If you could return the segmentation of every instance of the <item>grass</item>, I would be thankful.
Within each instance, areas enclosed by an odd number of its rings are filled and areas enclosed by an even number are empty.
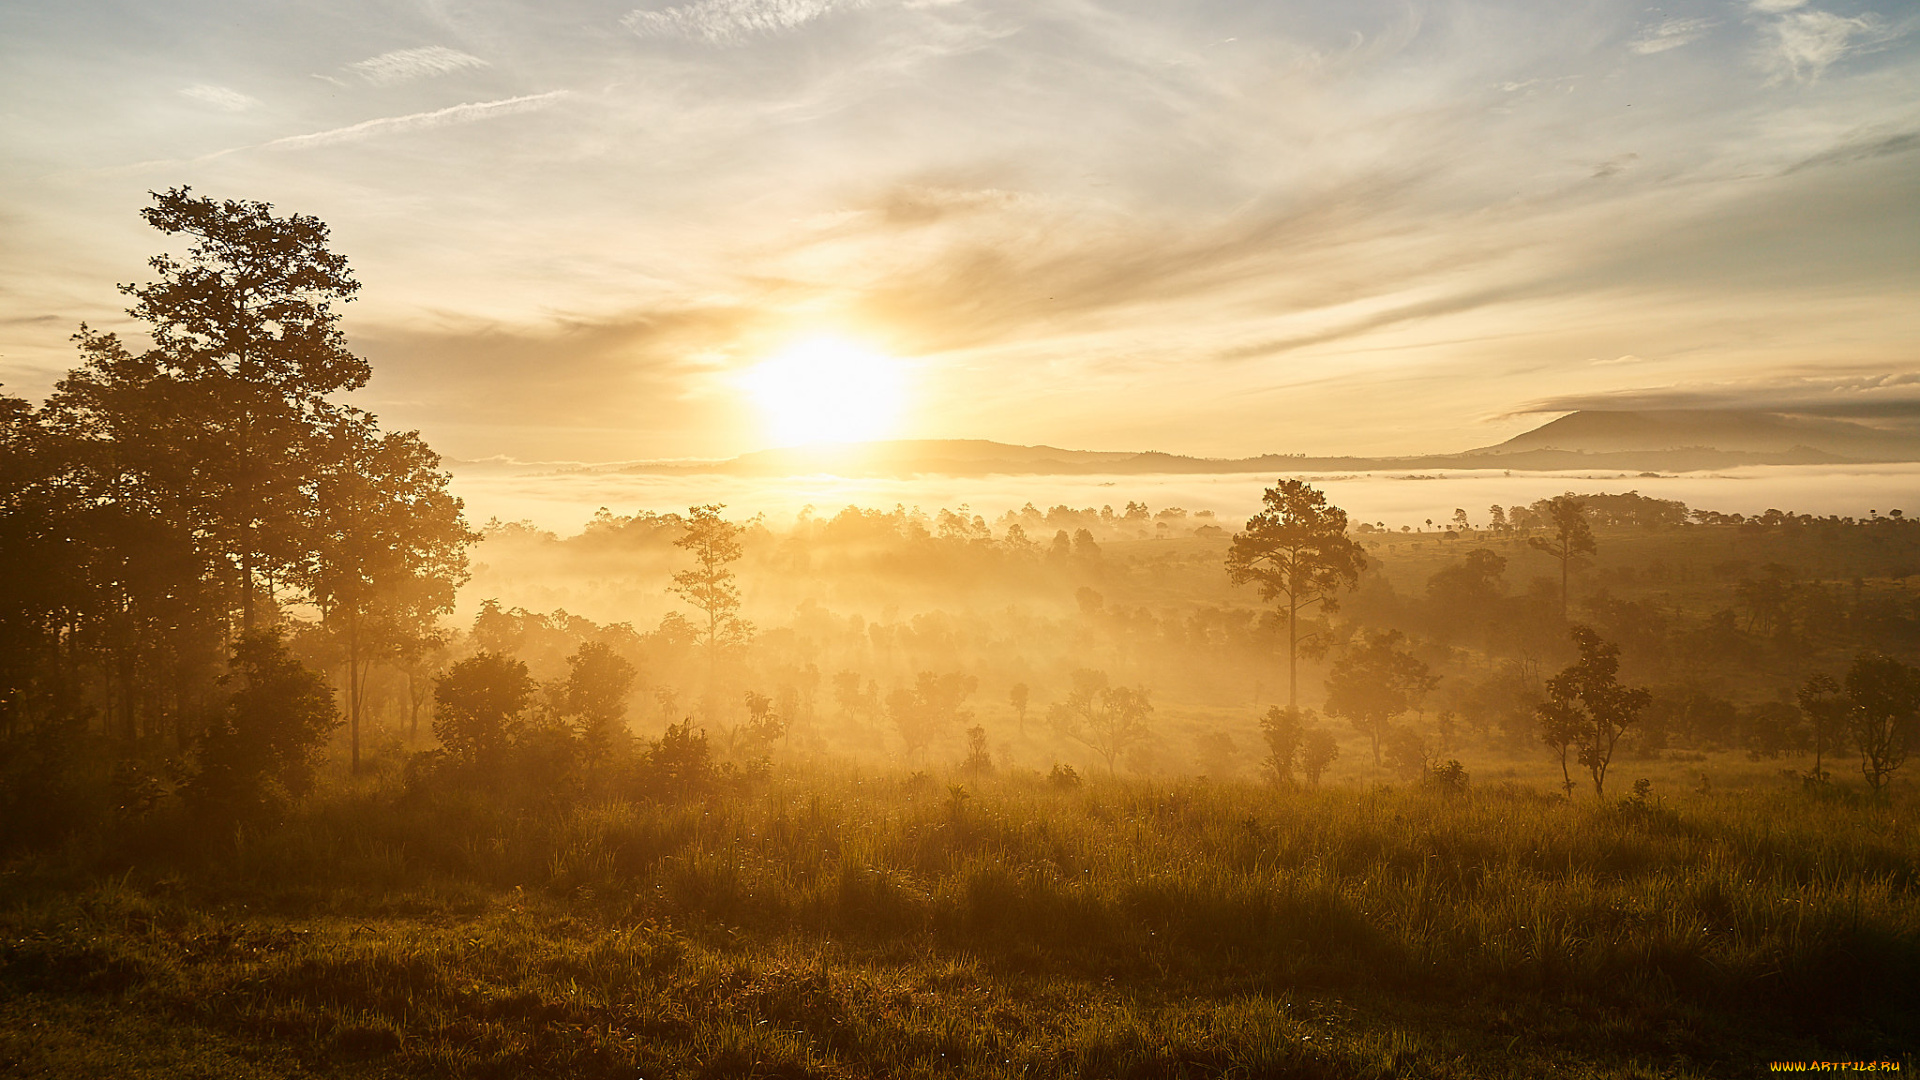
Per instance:
[[[1920,836],[1910,807],[1816,798],[1781,787],[1603,805],[1486,784],[1460,796],[1409,788],[1283,790],[1236,784],[1103,782],[1063,792],[1028,774],[958,788],[920,778],[799,773],[685,806],[614,801],[513,814],[476,799],[418,800],[381,781],[336,787],[289,821],[216,846],[190,840],[163,814],[10,869],[0,880],[0,1073],[57,1076],[1330,1076],[1748,1076],[1773,1059],[1900,1059],[1920,1043]]]

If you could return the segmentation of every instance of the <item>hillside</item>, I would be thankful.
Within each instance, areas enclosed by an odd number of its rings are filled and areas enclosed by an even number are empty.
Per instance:
[[[1092,451],[978,440],[906,440],[769,449],[719,461],[649,461],[587,466],[567,466],[568,470],[666,475],[701,474],[764,477],[828,474],[846,477],[1192,474],[1445,469],[1695,471],[1743,466],[1920,461],[1920,436],[1843,421],[1744,411],[1666,410],[1629,412],[1586,411],[1569,414],[1499,444],[1456,453],[1379,457],[1268,454],[1242,458],[1207,458],[1152,451]]]

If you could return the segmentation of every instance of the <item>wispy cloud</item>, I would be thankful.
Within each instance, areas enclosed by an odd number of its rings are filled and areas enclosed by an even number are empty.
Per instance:
[[[468,103],[431,111],[374,119],[347,126],[314,133],[285,137],[263,144],[267,149],[301,149],[357,141],[374,136],[427,129],[531,112],[546,108],[569,95],[569,91],[560,90],[486,102]]]
[[[227,87],[210,84],[197,84],[179,90],[180,95],[201,104],[227,112],[243,112],[259,104],[258,99]]]
[[[1635,53],[1642,55],[1656,54],[1684,46],[1698,39],[1714,24],[1709,20],[1697,18],[1667,20],[1645,29],[1628,47]]]
[[[1871,16],[1847,17],[1816,9],[1784,11],[1768,28],[1769,38],[1763,57],[1764,64],[1773,71],[1773,81],[1815,82],[1835,63],[1852,50],[1856,38],[1873,38],[1879,36],[1882,27]]]
[[[392,51],[348,65],[348,69],[374,85],[386,85],[446,74],[463,69],[485,67],[487,62],[475,56],[446,47],[436,45]]]
[[[700,41],[714,45],[736,45],[756,37],[790,32],[836,10],[864,6],[863,0],[697,0],[691,3],[659,10],[636,9],[623,18],[622,24],[635,33],[647,37],[676,37]]]

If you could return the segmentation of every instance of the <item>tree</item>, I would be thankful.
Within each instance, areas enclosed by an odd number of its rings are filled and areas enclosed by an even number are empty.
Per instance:
[[[1808,676],[1796,693],[1797,701],[1806,719],[1815,755],[1814,767],[1809,775],[1815,783],[1825,782],[1829,776],[1823,766],[1824,755],[1840,750],[1849,728],[1849,703],[1838,682],[1824,672]]]
[[[398,656],[415,639],[431,634],[437,617],[452,611],[456,589],[467,577],[466,547],[477,537],[465,525],[462,501],[448,491],[450,476],[439,469],[440,459],[414,432],[381,433],[372,415],[342,407],[326,416],[313,454],[314,497],[308,534],[311,550],[300,572],[327,622],[345,646],[351,769],[359,772],[365,669],[375,657]]]
[[[1288,632],[1289,707],[1297,707],[1297,659],[1300,645],[1299,624],[1301,612],[1317,605],[1324,613],[1338,610],[1338,592],[1355,587],[1366,562],[1363,547],[1346,536],[1347,514],[1327,503],[1324,494],[1301,481],[1285,479],[1263,493],[1264,509],[1248,521],[1246,531],[1235,534],[1225,565],[1233,584],[1257,583],[1262,601],[1281,603]]]
[[[195,768],[182,787],[182,797],[201,815],[231,823],[268,813],[288,799],[303,796],[311,786],[315,755],[339,722],[331,690],[324,678],[293,658],[277,630],[246,633],[234,644],[230,672],[220,680],[232,690],[220,713],[201,738]]]
[[[1860,752],[1863,775],[1876,794],[1882,792],[1895,772],[1903,765],[1920,733],[1920,670],[1877,652],[1859,653],[1845,677],[1850,733]]]
[[[1270,752],[1264,764],[1272,780],[1280,784],[1290,784],[1308,726],[1310,713],[1291,707],[1271,706],[1260,722],[1263,736]]]
[[[1030,689],[1026,683],[1022,682],[1013,684],[1009,691],[1009,703],[1015,712],[1018,730],[1023,736],[1030,700]]]
[[[1607,641],[1589,627],[1576,624],[1569,632],[1581,658],[1547,682],[1548,701],[1536,708],[1547,743],[1560,749],[1564,777],[1571,789],[1565,758],[1569,746],[1576,752],[1577,760],[1589,770],[1597,797],[1604,797],[1604,780],[1619,739],[1652,699],[1647,689],[1623,687],[1618,681],[1618,645]]]
[[[1151,734],[1146,718],[1153,712],[1148,693],[1145,689],[1110,686],[1105,672],[1082,668],[1072,674],[1072,690],[1066,700],[1049,709],[1048,719],[1057,732],[1083,744],[1103,758],[1111,774],[1115,773],[1117,761],[1131,748],[1143,742]]]
[[[588,761],[592,763],[603,762],[611,755],[616,742],[623,733],[629,697],[638,674],[633,665],[604,642],[587,642],[567,659],[569,674],[565,689],[566,709],[573,718]]]
[[[1401,647],[1405,637],[1398,629],[1364,634],[1359,645],[1349,647],[1345,655],[1333,664],[1327,679],[1327,713],[1347,718],[1357,730],[1369,737],[1376,766],[1381,763],[1381,744],[1394,718],[1417,706],[1439,682],[1428,666]]]
[[[1502,577],[1507,564],[1507,559],[1490,550],[1482,548],[1468,551],[1463,562],[1444,567],[1429,578],[1427,585],[1428,598],[1434,612],[1434,623],[1444,631],[1460,623],[1477,624],[1491,630],[1491,615],[1506,591]]]
[[[1548,554],[1560,563],[1562,574],[1561,606],[1563,623],[1568,615],[1569,576],[1571,565],[1579,556],[1596,554],[1597,547],[1586,517],[1584,503],[1568,493],[1546,501],[1546,512],[1554,532],[1552,539],[1534,536],[1527,537],[1529,546]]]
[[[486,772],[496,771],[523,725],[522,715],[534,691],[534,683],[524,662],[502,654],[484,651],[452,665],[437,683],[434,732],[453,761]]]
[[[955,727],[971,721],[972,713],[961,706],[977,689],[977,678],[963,673],[937,674],[928,670],[918,673],[914,686],[897,689],[887,697],[887,711],[902,739],[910,759],[922,753],[933,740]]]
[[[745,529],[720,517],[724,505],[714,504],[690,507],[685,533],[673,543],[693,555],[695,567],[674,574],[671,590],[706,616],[707,624],[704,636],[709,668],[707,703],[711,714],[717,687],[718,662],[723,649],[743,643],[751,635],[751,626],[739,617],[740,597],[730,565],[742,556],[740,536]]]
[[[328,250],[328,226],[310,215],[275,216],[267,203],[194,197],[183,187],[156,194],[143,215],[157,230],[190,238],[184,259],[163,253],[148,260],[159,280],[120,288],[136,301],[127,313],[144,323],[153,346],[136,356],[112,335],[79,329],[83,366],[61,382],[49,404],[71,431],[85,435],[103,450],[113,473],[165,502],[176,520],[187,524],[235,581],[244,629],[254,624],[257,582],[290,577],[303,549],[299,534],[309,496],[306,463],[317,426],[334,408],[327,395],[365,385],[369,365],[346,348],[334,304],[349,302],[359,287],[343,257]]]
[[[1300,765],[1310,784],[1317,786],[1325,770],[1339,755],[1339,744],[1331,733],[1317,726],[1308,728],[1304,733],[1300,754]]]

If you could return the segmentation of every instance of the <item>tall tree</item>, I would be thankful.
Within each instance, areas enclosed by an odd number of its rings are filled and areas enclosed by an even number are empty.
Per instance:
[[[1619,739],[1652,699],[1648,690],[1623,686],[1618,682],[1619,647],[1586,626],[1576,625],[1569,632],[1581,658],[1547,682],[1548,701],[1536,708],[1548,744],[1561,750],[1564,775],[1566,750],[1570,745],[1577,753],[1577,760],[1588,769],[1598,797],[1604,797],[1604,781]]]
[[[1597,546],[1586,516],[1584,503],[1570,494],[1548,500],[1545,508],[1548,519],[1554,531],[1552,538],[1528,536],[1528,545],[1557,559],[1562,571],[1562,621],[1567,619],[1569,607],[1569,586],[1570,568],[1580,556],[1596,554]]]
[[[1815,755],[1814,767],[1809,775],[1816,783],[1828,780],[1823,760],[1826,755],[1837,751],[1848,734],[1849,700],[1844,696],[1840,684],[1826,673],[1815,673],[1806,679],[1797,692],[1797,701],[1806,719]]]
[[[694,556],[694,567],[674,574],[671,590],[706,616],[704,642],[708,657],[707,711],[711,714],[717,700],[718,664],[723,649],[746,642],[752,627],[738,616],[741,600],[730,565],[742,556],[741,534],[744,528],[721,517],[724,505],[714,504],[690,507],[685,533],[673,543]]]
[[[463,521],[461,501],[446,489],[450,477],[439,469],[440,459],[412,432],[381,433],[372,416],[351,408],[330,409],[311,456],[314,496],[306,535],[310,548],[300,574],[329,625],[345,647],[351,768],[358,772],[366,669],[373,659],[399,655],[411,638],[430,633],[437,617],[451,611],[456,590],[467,576],[466,548],[475,537]]]
[[[1347,516],[1343,509],[1329,505],[1323,493],[1301,481],[1287,479],[1264,491],[1263,510],[1248,521],[1246,531],[1235,534],[1225,565],[1233,584],[1256,583],[1263,601],[1277,602],[1284,615],[1288,634],[1289,707],[1297,707],[1297,660],[1300,644],[1299,623],[1302,612],[1316,606],[1323,612],[1337,611],[1339,591],[1354,588],[1366,563],[1363,547],[1346,536]]]
[[[50,405],[111,450],[117,471],[166,496],[175,520],[187,522],[235,583],[243,628],[254,625],[258,582],[291,575],[302,549],[298,534],[308,500],[305,457],[331,394],[365,384],[369,365],[346,348],[335,304],[349,302],[359,287],[342,257],[328,249],[329,228],[317,218],[301,215],[276,216],[268,203],[195,197],[184,186],[156,194],[143,215],[154,228],[189,240],[184,257],[164,253],[149,260],[159,280],[120,287],[136,301],[127,313],[144,323],[153,346],[136,356],[111,335],[80,328],[83,366],[60,384]]]
[[[1418,706],[1440,681],[1425,664],[1402,647],[1405,637],[1399,630],[1389,630],[1366,635],[1331,666],[1327,680],[1327,713],[1347,718],[1357,730],[1369,737],[1376,766],[1381,762],[1381,744],[1396,717]]]

